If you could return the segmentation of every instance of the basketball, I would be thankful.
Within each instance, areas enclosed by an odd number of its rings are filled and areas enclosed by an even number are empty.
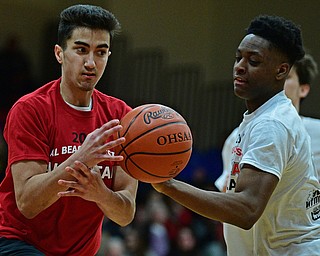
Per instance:
[[[116,154],[124,157],[123,161],[118,164],[132,177],[140,181],[148,183],[159,183],[170,179],[178,175],[186,166],[191,156],[192,150],[192,145],[193,141],[191,131],[185,119],[177,112],[171,108],[160,104],[147,104],[136,107],[126,114],[119,122],[124,127],[121,131],[117,133],[117,138],[121,137],[125,137],[126,141],[116,148]]]

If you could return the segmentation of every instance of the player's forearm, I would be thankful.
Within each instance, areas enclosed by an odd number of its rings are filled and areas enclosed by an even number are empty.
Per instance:
[[[110,190],[106,187],[106,193],[104,199],[97,203],[98,207],[101,209],[105,216],[114,222],[121,226],[125,226],[131,223],[134,217],[136,208],[135,201],[131,196],[128,191],[121,191],[115,192]]]
[[[47,208],[55,202],[58,198],[55,192],[57,190],[48,182],[47,177],[48,177],[47,173],[43,173],[45,174],[41,174],[33,176],[25,185],[24,191],[24,195],[17,199],[17,204],[18,208],[23,215],[27,218],[31,219]]]
[[[60,197],[56,194],[61,191],[66,189],[58,184],[58,180],[62,178],[71,180],[74,179],[73,177],[64,171],[65,166],[67,166],[67,162],[57,167],[54,171],[50,172],[46,172],[39,174],[34,175],[31,177],[24,183],[23,188],[19,189],[20,193],[16,191],[16,200],[18,208],[23,215],[27,218],[31,219],[50,206],[57,201]]]
[[[166,185],[157,190],[176,201],[187,208],[205,217],[215,220],[235,225],[241,228],[248,229],[256,222],[260,215],[253,206],[245,197],[239,194],[231,194],[202,190],[180,181],[175,180],[171,180],[166,183]]]

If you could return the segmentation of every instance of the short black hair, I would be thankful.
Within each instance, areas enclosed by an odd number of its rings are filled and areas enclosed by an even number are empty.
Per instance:
[[[58,43],[62,48],[66,48],[66,42],[72,35],[73,30],[80,27],[85,27],[93,29],[100,29],[108,31],[110,34],[110,41],[113,38],[115,33],[119,32],[121,27],[119,22],[112,13],[98,6],[77,4],[69,7],[63,10],[60,14],[60,20],[58,28]]]
[[[291,65],[293,65],[295,61],[300,60],[305,54],[303,46],[302,37],[300,27],[295,24],[291,21],[279,16],[259,15],[251,21],[250,25],[246,30],[246,34],[253,34],[261,37],[267,40],[275,47],[285,54],[286,54]]]
[[[311,87],[311,85],[315,79],[318,74],[318,65],[310,54],[305,54],[305,56],[300,60],[295,62],[293,67],[294,67],[298,77],[300,86],[301,85],[304,84],[309,84]]]

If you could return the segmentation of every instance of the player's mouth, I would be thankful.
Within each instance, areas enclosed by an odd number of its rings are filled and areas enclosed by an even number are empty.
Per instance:
[[[85,72],[87,73],[82,73],[82,76],[86,78],[91,79],[96,77],[96,74],[94,73]]]
[[[239,76],[235,76],[234,79],[234,85],[237,86],[241,86],[247,83],[247,80]]]

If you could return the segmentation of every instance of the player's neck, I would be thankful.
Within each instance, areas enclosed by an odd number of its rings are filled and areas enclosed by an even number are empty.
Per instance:
[[[89,106],[76,106],[67,102],[68,101],[65,101],[66,103],[67,104],[71,107],[77,110],[82,111],[91,111],[92,109],[92,98],[90,98],[90,101]]]
[[[64,86],[60,84],[60,93],[62,97],[62,99],[68,104],[77,107],[87,107],[92,106],[92,96],[91,98],[92,93],[88,92],[80,91],[78,93],[74,92],[72,92],[67,88]]]

